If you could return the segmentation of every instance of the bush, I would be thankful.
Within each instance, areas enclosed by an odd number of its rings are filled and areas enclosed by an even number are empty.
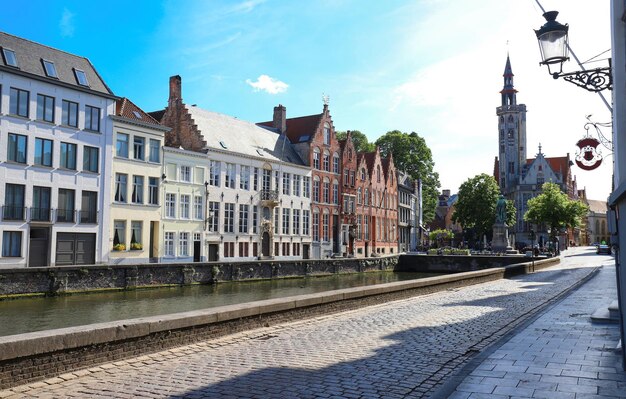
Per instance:
[[[131,242],[130,249],[133,250],[142,250],[143,248],[142,244],[141,243],[133,242],[132,244]]]
[[[118,243],[120,244],[116,244],[113,246],[113,250],[118,251],[125,251],[126,249],[126,248],[125,244],[124,244]]]

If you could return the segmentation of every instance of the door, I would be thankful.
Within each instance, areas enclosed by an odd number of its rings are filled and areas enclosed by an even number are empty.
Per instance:
[[[268,232],[263,232],[262,239],[262,256],[270,257],[270,237]]]
[[[200,262],[201,252],[201,241],[194,241],[193,244],[193,262]]]
[[[96,234],[86,233],[57,233],[56,256],[56,265],[78,265],[95,264],[95,254]]]
[[[48,256],[49,240],[49,228],[31,228],[29,235],[30,239],[28,264],[30,267],[49,266]]]
[[[208,247],[208,261],[218,261],[218,252],[219,248],[218,244],[209,244]]]
[[[309,259],[310,255],[309,256],[310,248],[309,244],[303,244],[303,259]]]
[[[341,237],[341,227],[339,223],[339,219],[338,215],[333,215],[332,220],[333,225],[332,226],[332,230],[333,238],[332,236],[333,246],[333,252],[336,253],[340,253],[341,251],[341,246],[342,242]]]

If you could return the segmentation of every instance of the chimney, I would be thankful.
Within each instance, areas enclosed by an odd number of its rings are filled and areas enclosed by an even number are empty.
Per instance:
[[[169,87],[169,98],[168,102],[179,101],[177,102],[182,102],[182,87],[181,89],[182,84],[180,75],[170,76]]]
[[[446,189],[442,190],[442,195],[447,198],[449,198],[451,194],[451,190],[449,189]]]
[[[281,135],[286,132],[286,109],[287,108],[280,104],[276,107],[274,107],[273,120],[273,127],[277,129]]]

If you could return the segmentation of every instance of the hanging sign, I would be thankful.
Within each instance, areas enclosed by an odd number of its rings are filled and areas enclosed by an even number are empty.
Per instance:
[[[600,152],[597,148],[600,143],[597,139],[590,137],[585,137],[577,142],[577,146],[579,147],[580,151],[576,153],[575,161],[578,166],[579,167],[584,170],[593,170],[600,166],[602,160],[602,156]]]

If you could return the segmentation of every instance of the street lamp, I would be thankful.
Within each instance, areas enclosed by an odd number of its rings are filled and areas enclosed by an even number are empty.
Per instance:
[[[529,238],[531,241],[531,248],[532,266],[534,272],[534,267],[535,251],[534,242],[536,238],[536,235],[534,230],[532,228],[529,233]]]
[[[568,31],[569,27],[567,24],[564,25],[555,20],[559,12],[556,11],[550,11],[543,14],[547,22],[539,29],[535,31],[539,44],[542,60],[539,65],[547,65],[549,73],[556,79],[562,77],[567,81],[593,92],[599,92],[606,89],[612,89],[612,77],[610,61],[608,67],[565,73],[562,72],[562,64],[569,59]]]

